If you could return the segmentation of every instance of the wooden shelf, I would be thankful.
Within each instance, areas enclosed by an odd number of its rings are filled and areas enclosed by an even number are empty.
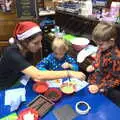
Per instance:
[[[0,47],[4,47],[8,46],[9,42],[8,44],[8,41],[0,41]]]
[[[83,16],[68,12],[57,10],[56,11],[56,17],[55,15],[56,24],[61,27],[61,28],[65,30],[65,32],[69,32],[68,33],[80,35],[86,33],[84,34],[88,33],[86,34],[91,34],[94,28],[100,21],[96,19],[93,17],[94,18],[90,17],[87,17]],[[115,24],[119,30],[117,31],[120,31],[120,24]]]

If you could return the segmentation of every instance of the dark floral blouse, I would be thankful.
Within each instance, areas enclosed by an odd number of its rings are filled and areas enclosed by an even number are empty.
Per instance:
[[[97,86],[101,89],[108,90],[106,89],[116,87],[120,85],[120,57],[117,56],[115,52],[115,48],[109,48],[109,49],[103,52],[100,51],[102,50],[98,50],[98,53],[95,61],[94,64],[93,64],[96,69],[94,73],[93,73],[89,76],[89,80],[90,84],[94,84],[99,85]]]

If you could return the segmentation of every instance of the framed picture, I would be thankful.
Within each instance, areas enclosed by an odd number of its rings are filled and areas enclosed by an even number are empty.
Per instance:
[[[15,10],[15,1],[13,0],[0,0],[0,11],[3,12],[13,12],[11,11]]]
[[[16,0],[16,4],[17,16],[20,18],[27,18],[25,17],[29,18],[33,18],[31,17],[35,18],[36,16],[36,0]]]

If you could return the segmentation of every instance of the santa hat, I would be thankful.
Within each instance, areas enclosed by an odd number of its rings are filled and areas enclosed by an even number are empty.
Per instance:
[[[41,30],[39,26],[35,23],[30,21],[24,21],[26,22],[21,22],[17,24],[13,33],[13,37],[9,39],[9,43],[12,44],[14,43],[14,38],[17,38],[17,40],[25,40],[25,39],[30,37],[35,34],[41,32]]]

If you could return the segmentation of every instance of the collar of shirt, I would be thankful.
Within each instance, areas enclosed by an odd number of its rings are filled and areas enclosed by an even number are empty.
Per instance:
[[[54,53],[52,54],[54,58],[58,61],[62,62],[63,60],[64,62],[67,56],[67,54],[65,54],[63,58],[60,59],[56,58],[56,55]]]

